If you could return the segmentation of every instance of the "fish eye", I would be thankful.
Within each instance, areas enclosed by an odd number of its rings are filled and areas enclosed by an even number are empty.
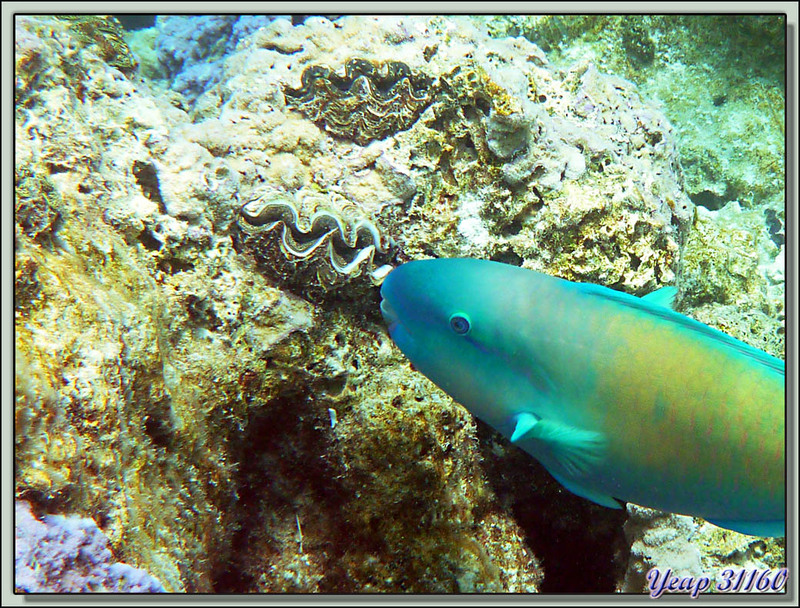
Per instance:
[[[451,328],[456,334],[463,335],[467,334],[471,330],[471,325],[468,317],[461,313],[455,313],[450,317],[449,322]]]

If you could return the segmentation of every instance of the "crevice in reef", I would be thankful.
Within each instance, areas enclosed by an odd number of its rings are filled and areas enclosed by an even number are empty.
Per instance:
[[[627,517],[626,509],[615,510],[596,505],[569,492],[550,476],[541,464],[522,450],[512,446],[489,426],[477,420],[480,444],[486,473],[500,503],[512,512],[515,519],[525,533],[525,541],[542,564],[544,579],[540,589],[541,593],[613,593],[622,575],[625,561],[619,559],[626,544],[622,527]],[[492,450],[492,444],[503,444],[505,455],[498,457]]]
[[[330,424],[326,408],[317,408],[312,395],[305,393],[292,393],[274,399],[264,404],[250,420],[239,444],[232,449],[238,459],[237,487],[238,505],[231,519],[236,525],[229,558],[214,574],[213,589],[218,593],[243,593],[300,591],[304,586],[294,587],[292,581],[274,579],[271,575],[259,581],[259,573],[269,573],[271,565],[284,571],[287,563],[299,562],[309,567],[297,572],[297,583],[317,579],[320,591],[329,590],[331,584],[337,586],[337,564],[342,548],[347,546],[348,533],[341,524],[318,516],[324,513],[338,514],[345,496],[337,479],[342,476],[330,459],[330,435],[324,431]],[[324,562],[305,562],[302,542],[307,556],[324,556]],[[320,542],[327,547],[321,551],[316,545]],[[269,586],[276,580],[280,587]],[[324,420],[318,410],[325,412]]]

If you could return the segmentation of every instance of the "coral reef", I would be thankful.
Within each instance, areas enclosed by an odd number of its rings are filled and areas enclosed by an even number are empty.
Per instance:
[[[239,407],[239,378],[250,361],[235,355],[228,337],[222,342],[212,339],[215,328],[229,335],[245,305],[273,312],[268,318],[247,324],[239,339],[254,341],[254,357],[308,325],[303,306],[258,279],[243,279],[228,241],[209,249],[209,229],[161,213],[169,206],[188,212],[193,207],[176,205],[167,179],[143,189],[133,170],[136,163],[146,161],[182,114],[168,105],[157,107],[152,97],[133,86],[72,38],[68,26],[56,20],[19,18],[17,55],[19,83],[35,82],[26,103],[16,108],[18,190],[15,205],[24,220],[16,225],[16,273],[21,285],[16,303],[16,493],[50,511],[94,515],[121,559],[144,565],[170,590],[210,591],[216,558],[225,561],[233,531],[225,528],[226,513],[237,500],[225,444],[241,422],[229,413]],[[75,49],[74,62],[61,62],[63,45]],[[196,345],[185,351],[186,341],[203,345],[207,358],[195,358]],[[83,104],[77,91],[82,88],[95,101]],[[231,360],[242,361],[242,369],[227,369]],[[187,272],[197,266],[197,278]],[[214,384],[224,372],[225,382]]]
[[[290,113],[292,72],[299,69],[310,82],[319,65],[341,65],[346,62],[347,40],[358,35],[357,20],[338,19],[335,27],[324,19],[314,18],[295,28],[282,19],[255,33],[226,64],[234,76],[222,85],[225,103],[218,118],[203,121],[198,143],[217,150],[223,124],[241,132],[247,148],[229,152],[228,163],[247,153],[246,182],[262,154],[271,161],[261,174],[278,188],[289,191],[321,190],[324,195],[342,194],[390,233],[409,257],[424,255],[479,255],[513,260],[571,278],[597,281],[642,293],[672,279],[682,230],[692,217],[691,204],[681,192],[676,150],[668,122],[659,112],[642,101],[630,83],[601,74],[585,61],[565,74],[554,73],[540,49],[521,40],[492,41],[465,22],[451,32],[435,19],[423,27],[419,20],[372,19],[376,32],[365,41],[365,57],[386,58],[385,41],[392,41],[392,57],[439,84],[440,90],[410,128],[362,149],[341,141],[321,138]],[[253,128],[264,134],[257,142],[252,138]],[[579,267],[572,263],[573,256],[583,261]],[[247,117],[245,126],[234,110]],[[227,131],[224,146],[231,146]]]
[[[692,316],[758,348],[783,359],[785,348],[785,280],[782,261],[786,245],[776,243],[762,213],[755,209],[743,210],[735,201],[715,212],[700,207],[685,246],[680,279],[681,306],[688,307]]]
[[[310,591],[344,592],[361,591],[420,592],[537,591],[543,573],[536,559],[527,548],[518,525],[496,501],[476,459],[475,426],[469,415],[424,379],[408,375],[408,368],[377,324],[358,329],[338,312],[331,313],[327,333],[314,335],[315,352],[308,377],[285,396],[285,405],[270,399],[252,416],[243,445],[248,457],[241,471],[242,523],[238,556],[225,580],[228,588],[277,592]],[[269,398],[254,387],[256,402]]]
[[[267,25],[274,17],[263,15],[170,15],[158,17],[155,42],[157,66],[151,66],[151,73],[165,75],[169,80],[171,89],[181,93],[191,102],[204,92],[224,79],[224,57],[235,48],[238,42],[260,27]]]
[[[692,577],[713,576],[715,586],[720,583],[722,573],[726,568],[768,570],[782,568],[785,563],[785,539],[760,539],[719,528],[708,523],[685,516],[664,513],[650,509],[628,505],[628,519],[623,527],[631,548],[624,577],[619,580],[619,591],[630,593],[647,592],[647,572],[652,568],[658,568],[662,571],[669,569],[678,577]],[[712,584],[711,593],[716,588]]]
[[[313,193],[302,186],[308,162],[323,150],[317,127],[306,121],[284,124],[275,115],[249,125],[234,102],[218,124],[240,125],[231,132],[214,131],[217,118],[194,127],[188,115],[148,89],[117,77],[71,35],[67,26],[41,17],[18,20],[18,93],[29,95],[16,113],[19,223],[16,226],[17,301],[16,494],[51,512],[94,514],[115,553],[125,560],[148,568],[169,591],[536,589],[542,573],[505,511],[475,514],[469,498],[477,486],[491,505],[491,490],[468,458],[455,473],[439,466],[440,451],[417,463],[400,456],[411,442],[445,445],[453,441],[437,423],[442,410],[457,407],[441,396],[432,403],[405,396],[396,406],[387,407],[384,373],[397,373],[398,360],[384,335],[379,358],[373,345],[384,331],[377,322],[377,296],[367,279],[320,312],[247,266],[247,257],[237,253],[241,200],[264,189],[256,186],[260,172],[279,190],[297,192],[298,213],[311,218],[314,209],[299,208],[308,200],[326,200],[342,218],[345,206],[370,198],[359,206],[359,218],[414,195],[407,172],[378,150],[320,161],[314,169],[343,188]],[[281,525],[302,526],[303,548],[289,580],[299,544],[284,545]],[[320,443],[330,410],[339,411],[335,430],[343,438]],[[454,463],[476,445],[469,432],[450,454]],[[382,523],[376,515],[392,506],[402,492],[404,508]],[[416,434],[405,433],[422,409],[431,420]],[[74,64],[62,62],[60,51],[64,44],[77,50]],[[370,420],[380,435],[361,434],[356,420]],[[416,501],[421,486],[443,478],[428,489],[430,501]],[[237,142],[243,149],[217,155],[217,146]],[[396,396],[403,394],[407,367],[394,383]],[[94,100],[88,105],[74,92],[82,89]],[[368,166],[373,180],[353,176]],[[417,406],[407,412],[397,408],[408,399]],[[347,317],[331,313],[347,301]],[[339,515],[344,509],[351,524],[343,529]],[[379,462],[386,445],[393,462]],[[419,528],[420,516],[435,526]]]
[[[715,209],[736,200],[745,208],[772,202],[783,203],[785,162],[783,149],[785,102],[784,68],[785,56],[785,17],[781,15],[752,15],[665,16],[661,15],[570,15],[493,18],[488,27],[493,36],[523,36],[549,51],[552,62],[569,66],[578,57],[592,59],[603,71],[622,75],[636,83],[642,94],[663,104],[664,113],[675,127],[675,136],[680,145],[686,192],[695,204]]]
[[[586,572],[581,591],[613,591],[626,565],[622,517],[569,496],[529,459],[525,463],[401,359],[380,322],[377,289],[384,266],[419,257],[469,255],[492,258],[642,294],[681,276],[685,304],[738,328],[722,307],[753,307],[771,317],[784,288],[779,264],[785,218],[774,200],[764,208],[741,200],[742,225],[728,225],[734,207],[698,211],[686,196],[675,128],[631,81],[604,73],[600,61],[575,60],[560,68],[528,39],[489,37],[486,20],[437,17],[308,17],[300,24],[288,19],[160,17],[155,26],[125,35],[145,81],[107,64],[114,59],[65,19],[17,16],[15,35],[15,353],[16,495],[41,512],[92,516],[118,558],[152,573],[168,592],[569,591],[577,585],[568,572]],[[659,62],[661,47],[639,27],[624,42],[640,64]],[[779,329],[753,318],[741,327],[755,343]],[[300,109],[324,92],[350,105],[351,117],[332,101],[304,114]],[[400,99],[413,100],[401,119],[370,119],[371,109],[398,115]],[[733,242],[731,275],[718,243]]]
[[[29,593],[131,592],[150,593],[164,592],[163,585],[145,571],[113,560],[112,552],[108,547],[109,542],[93,520],[75,516],[47,515],[39,519],[32,513],[30,504],[25,501],[15,501],[15,587],[17,591]]]

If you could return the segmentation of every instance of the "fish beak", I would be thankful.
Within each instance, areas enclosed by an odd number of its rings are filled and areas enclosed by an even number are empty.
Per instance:
[[[389,333],[392,333],[399,322],[397,315],[394,310],[386,299],[381,300],[380,308],[383,316],[388,326]]]

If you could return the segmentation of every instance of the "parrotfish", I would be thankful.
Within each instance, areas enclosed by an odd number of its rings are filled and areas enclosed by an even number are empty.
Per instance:
[[[381,286],[381,309],[394,341],[413,366],[475,415],[541,462],[553,477],[574,494],[608,507],[621,508],[625,502],[676,513],[701,517],[716,525],[754,536],[784,536],[785,522],[785,362],[663,305],[675,292],[662,290],[641,298],[598,285],[577,283],[507,264],[475,259],[439,259],[407,262],[390,272]]]

